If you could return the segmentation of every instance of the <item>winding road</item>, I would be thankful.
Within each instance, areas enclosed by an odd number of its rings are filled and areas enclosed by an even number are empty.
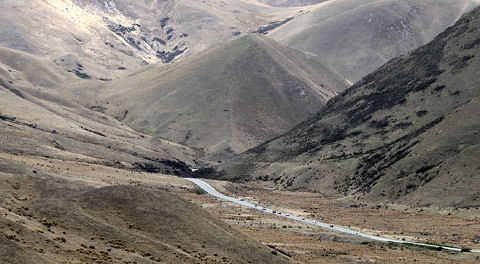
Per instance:
[[[440,249],[460,252],[463,250],[460,248],[446,246],[442,246],[424,243],[416,242],[412,242],[400,240],[392,239],[374,235],[368,234],[353,230],[321,222],[314,220],[283,213],[275,212],[275,210],[269,209],[265,207],[247,202],[247,201],[224,195],[217,191],[211,186],[207,183],[199,179],[189,178],[184,179],[193,183],[211,195],[223,200],[229,201],[238,204],[242,206],[247,207],[258,210],[263,212],[272,214],[308,224],[343,233],[366,238],[377,241],[391,243],[405,244],[418,246],[431,248],[436,249]],[[480,250],[470,250],[470,252],[475,253],[480,253]]]

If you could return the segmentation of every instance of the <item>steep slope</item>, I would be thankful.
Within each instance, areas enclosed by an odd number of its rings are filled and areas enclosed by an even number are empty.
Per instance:
[[[407,0],[403,1],[393,0],[367,0],[363,1],[351,0],[338,0],[324,2],[316,10],[296,18],[281,28],[269,34],[269,36],[290,46],[320,55],[341,74],[350,81],[355,82],[367,74],[373,71],[392,58],[402,55],[431,41],[434,37],[456,21],[465,12],[479,4],[478,0],[461,0],[457,1],[443,0]]]
[[[26,52],[55,62],[59,67],[78,75],[79,78],[107,80],[114,79],[126,71],[134,70],[148,63],[168,63],[199,52],[213,45],[234,39],[272,21],[281,20],[292,15],[296,10],[269,7],[253,0],[217,1],[177,0],[161,1],[142,0],[138,1],[116,0],[28,0],[24,1],[4,0],[0,12],[0,46]],[[83,66],[81,70],[75,69],[77,63]]]
[[[119,38],[105,26],[100,17],[90,14],[69,1],[43,0],[14,1],[7,0],[2,2],[2,8],[0,12],[0,30],[3,34],[0,38],[0,46],[25,52],[50,61],[55,61],[59,68],[69,71],[80,78],[91,79],[108,79],[123,71],[125,65],[134,69],[144,65],[144,59],[134,53],[127,43]],[[76,68],[77,63],[83,66],[81,70]]]
[[[304,6],[316,4],[328,1],[329,0],[258,0],[258,1],[266,4],[271,6],[280,7],[287,7],[300,6]]]
[[[230,43],[216,47],[179,63],[168,66],[152,66],[125,77],[101,89],[98,96],[100,105],[105,108],[106,112],[139,131],[193,147],[204,149],[206,156],[215,161],[225,159],[283,133],[316,112],[331,98],[346,88],[346,83],[329,67],[320,58],[281,45],[269,39],[258,36],[246,36]]]
[[[58,92],[63,86],[70,85],[73,77],[63,72],[56,72],[54,67],[36,59],[34,56],[14,50],[0,48],[0,152],[18,155],[35,156],[72,161],[82,161],[87,163],[102,164],[123,168],[138,169],[179,174],[189,173],[188,165],[192,166],[196,157],[195,151],[183,146],[136,132],[111,117],[67,100]]]
[[[394,59],[329,102],[315,117],[308,120],[286,134],[246,152],[225,167],[223,178],[242,180],[260,180],[271,181],[285,188],[302,189],[332,193],[359,194],[375,200],[430,205],[449,205],[459,207],[478,206],[480,197],[479,153],[480,149],[480,118],[478,114],[480,95],[480,7],[467,14],[454,25],[438,36],[432,42],[408,55]]]

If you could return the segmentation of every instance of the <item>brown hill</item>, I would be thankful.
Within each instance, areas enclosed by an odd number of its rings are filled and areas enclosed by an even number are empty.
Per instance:
[[[129,75],[100,89],[96,98],[108,114],[115,117],[138,131],[160,137],[192,147],[204,149],[206,157],[214,161],[225,159],[283,133],[319,110],[328,100],[347,87],[346,82],[317,56],[283,46],[267,38],[258,36],[247,36],[227,44],[212,48],[184,61],[167,66],[151,66]]]
[[[258,0],[258,1],[266,4],[272,6],[279,7],[283,7],[302,6],[306,6],[320,3],[328,1],[329,0]]]
[[[295,10],[277,9],[250,0],[208,1],[184,0],[158,1],[141,0],[137,1],[121,0],[110,1],[104,0],[28,0],[24,1],[4,0],[0,12],[0,46],[21,51],[56,62],[57,66],[80,78],[109,80],[114,79],[126,72],[135,70],[149,63],[168,63],[197,53],[211,46],[234,39],[273,21],[281,20],[296,12]],[[75,68],[77,63],[83,65],[82,69]]]
[[[244,180],[262,180],[271,181],[285,188],[302,189],[332,193],[357,194],[379,201],[410,203],[420,205],[449,205],[457,207],[479,206],[480,192],[479,158],[480,130],[479,108],[480,90],[480,58],[480,7],[467,14],[454,25],[438,36],[432,42],[408,55],[394,59],[329,102],[319,113],[286,134],[246,152],[231,162],[226,168],[224,178]]]
[[[196,152],[184,146],[136,132],[113,118],[99,112],[99,108],[89,109],[74,102],[64,99],[62,92],[63,86],[72,85],[72,77],[65,73],[56,71],[55,67],[28,54],[8,49],[0,48],[0,135],[1,141],[0,152],[20,155],[37,156],[72,161],[83,161],[89,163],[97,163],[126,168],[133,168],[180,174],[189,172],[187,165],[191,166],[195,164]]]
[[[335,0],[325,2],[312,11],[296,18],[277,30],[269,34],[269,36],[289,46],[320,55],[343,76],[354,83],[369,73],[373,71],[392,58],[402,55],[429,42],[438,34],[459,19],[461,15],[479,4],[477,0],[461,0],[457,1],[443,0],[407,0],[403,1],[391,0],[366,0],[362,1],[352,0]]]
[[[0,211],[2,215],[0,221],[0,262],[7,263],[200,263],[288,263],[283,258],[272,254],[271,249],[251,239],[198,207],[163,190],[154,190],[140,187],[122,186],[93,187],[92,182],[83,182],[66,177],[61,173],[48,171],[50,166],[33,173],[29,165],[20,166],[16,163],[12,163],[1,156],[0,161]],[[88,170],[84,174],[94,177],[98,172]],[[76,165],[70,164],[70,169],[74,170]]]

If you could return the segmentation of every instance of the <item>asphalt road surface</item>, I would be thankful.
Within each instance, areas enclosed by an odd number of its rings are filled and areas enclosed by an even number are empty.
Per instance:
[[[229,201],[243,206],[258,210],[267,213],[274,214],[297,221],[313,225],[327,229],[332,230],[343,233],[366,238],[377,241],[385,242],[390,243],[407,244],[411,245],[427,247],[437,249],[441,249],[460,252],[463,249],[452,247],[435,245],[417,242],[412,242],[392,239],[374,235],[368,234],[338,226],[331,224],[320,222],[316,220],[296,216],[281,212],[280,213],[274,210],[255,204],[253,204],[241,198],[236,198],[224,195],[217,191],[211,186],[207,183],[199,179],[189,178],[185,179],[193,183],[211,195],[223,200]],[[476,253],[480,253],[480,250],[470,250],[470,252]]]

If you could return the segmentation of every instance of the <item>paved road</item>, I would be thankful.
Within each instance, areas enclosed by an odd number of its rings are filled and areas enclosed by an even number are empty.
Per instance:
[[[261,211],[267,213],[274,214],[297,221],[313,225],[327,229],[337,231],[343,233],[366,238],[377,241],[404,244],[408,244],[433,248],[439,249],[440,246],[430,244],[391,239],[374,235],[368,234],[353,230],[321,222],[314,220],[296,216],[284,213],[279,214],[278,212],[274,213],[274,210],[264,207],[250,203],[246,201],[224,195],[217,191],[211,186],[207,183],[201,180],[197,179],[190,178],[186,178],[186,180],[190,181],[204,190],[211,195],[223,200],[225,200],[247,207]],[[447,250],[460,252],[461,248],[450,247],[444,246],[440,248]],[[471,252],[476,253],[480,253],[480,250],[471,250]]]

